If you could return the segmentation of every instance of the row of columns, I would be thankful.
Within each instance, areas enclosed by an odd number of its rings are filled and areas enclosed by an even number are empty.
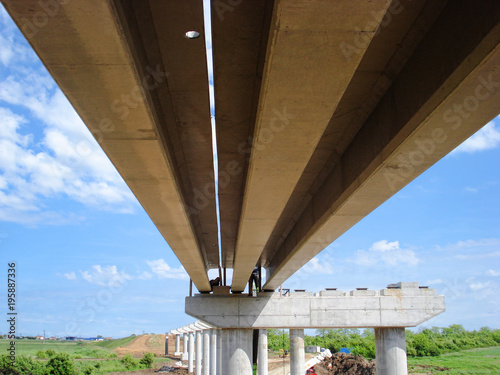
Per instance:
[[[188,360],[188,372],[198,375],[243,374],[252,374],[252,349],[253,329],[211,329],[209,330],[198,330],[184,335],[183,342],[183,353],[187,354]],[[290,334],[290,341],[291,375],[303,375],[305,363],[304,330],[300,329],[291,329]],[[268,348],[267,329],[259,330],[258,375],[268,375]],[[176,345],[175,349],[176,353],[180,353],[180,335],[178,334],[175,341]]]
[[[188,372],[197,375],[252,374],[252,349],[253,329],[207,329],[193,331],[183,334],[183,347],[181,354],[180,349],[180,334],[176,334],[175,351],[188,359]],[[377,364],[377,375],[399,375],[406,374],[407,366],[405,332],[404,328],[376,328],[375,333]],[[303,375],[305,371],[305,354],[304,329],[290,329],[290,375]],[[257,375],[268,375],[268,338],[266,329],[260,329],[259,335]]]

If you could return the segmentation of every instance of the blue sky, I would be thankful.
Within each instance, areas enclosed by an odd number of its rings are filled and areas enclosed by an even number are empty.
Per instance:
[[[18,334],[75,335],[99,335],[118,337],[145,332],[161,333],[192,322],[193,318],[184,314],[184,299],[189,289],[188,277],[172,252],[31,49],[4,10],[0,9],[0,276],[5,280],[8,262],[16,261],[18,278]],[[336,287],[348,290],[358,287],[382,288],[396,281],[416,281],[436,288],[447,297],[447,312],[428,322],[427,326],[446,326],[455,322],[473,330],[485,325],[500,329],[500,122],[497,118],[332,244],[287,281],[284,286],[318,291],[325,287]],[[7,330],[7,324],[0,326],[0,334]]]

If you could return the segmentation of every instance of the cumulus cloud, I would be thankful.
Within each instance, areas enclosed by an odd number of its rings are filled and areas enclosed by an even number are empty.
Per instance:
[[[390,242],[386,240],[382,240],[374,243],[369,250],[357,250],[352,261],[361,266],[372,266],[379,265],[396,266],[402,264],[406,264],[411,266],[415,266],[420,262],[413,250],[409,249],[402,249],[400,246],[399,241]]]
[[[492,269],[488,269],[490,270],[486,271],[486,275],[489,276],[496,277],[500,276],[500,271],[496,271]]]
[[[115,265],[109,266],[93,265],[91,271],[80,271],[81,275],[83,279],[90,283],[95,284],[102,286],[118,286],[126,284],[128,280],[132,280],[132,276],[128,274],[123,271],[119,271]]]
[[[0,21],[2,28],[2,36],[0,40],[0,62],[7,65],[0,76],[0,220],[29,224],[43,223],[48,224],[66,223],[75,218],[68,214],[56,212],[47,212],[45,203],[47,199],[64,196],[87,206],[118,212],[132,212],[137,204],[133,195],[65,97],[38,61],[28,64],[17,64],[27,54],[18,52],[29,47],[25,42],[16,41],[14,30],[10,25],[6,24],[4,10],[0,8]]]
[[[324,257],[321,260],[317,257],[313,257],[307,264],[302,267],[301,271],[308,274],[333,274],[333,260],[328,257]]]
[[[164,259],[156,259],[158,260],[146,261],[151,269],[152,273],[156,275],[158,278],[165,279],[183,279],[185,280],[190,278],[182,266],[178,268],[172,268],[166,263]]]
[[[486,125],[463,143],[454,150],[453,153],[459,153],[461,152],[472,153],[480,151],[492,149],[498,147],[500,144],[500,129],[497,128],[495,123],[496,122],[492,121]]]
[[[489,288],[493,285],[492,284],[491,282],[483,282],[485,283],[479,282],[472,282],[469,286],[471,290],[476,291],[484,289]]]

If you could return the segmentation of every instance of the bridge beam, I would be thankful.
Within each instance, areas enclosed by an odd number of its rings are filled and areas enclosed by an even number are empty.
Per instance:
[[[350,228],[494,118],[500,111],[500,2],[449,2],[403,67],[374,109],[344,149],[339,150],[335,141],[323,145],[329,152],[329,159],[322,156],[325,166],[321,184],[312,188],[302,198],[300,208],[287,223],[286,233],[280,233],[282,240],[272,252],[267,254],[265,290],[274,290],[311,259]],[[334,114],[333,122],[344,114]],[[449,40],[461,40],[457,45]]]

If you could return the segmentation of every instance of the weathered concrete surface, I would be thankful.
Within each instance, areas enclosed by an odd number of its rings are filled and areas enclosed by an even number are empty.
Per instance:
[[[378,27],[378,23],[373,21],[373,13],[385,12],[391,1],[362,2],[321,0],[305,3],[299,0],[275,2],[259,101],[259,110],[257,114],[254,133],[254,146],[250,156],[236,244],[232,291],[243,291],[254,267],[257,263],[276,224],[292,193],[360,62],[363,55]],[[328,47],[339,45],[345,40],[351,40],[357,36],[356,25],[367,26],[364,31],[366,42],[363,50],[348,59],[336,50]]]
[[[304,333],[304,329],[290,329],[290,375],[303,375],[305,371],[305,354]]]
[[[202,375],[202,368],[203,346],[203,334],[201,330],[197,330],[195,334],[196,338],[195,363],[195,375]]]
[[[253,375],[252,362],[252,343],[253,333],[251,329],[220,329],[221,343],[221,374]]]
[[[203,15],[202,0],[182,2],[168,0],[141,2],[89,0],[85,1],[19,1],[3,0],[3,4],[25,35],[57,83],[108,156],[190,275],[199,290],[204,291],[210,290],[206,269],[218,264],[215,206],[215,196],[204,197],[204,210],[197,210],[195,189],[202,190],[211,180],[212,160],[206,55],[203,38],[194,41],[185,39],[184,34],[190,27],[203,31]],[[206,255],[206,247],[214,249],[215,258]],[[140,18],[147,21],[138,26]]]
[[[405,327],[416,326],[445,311],[444,296],[437,295],[435,289],[420,289],[417,283],[402,283],[402,289],[383,289],[379,291],[353,291],[340,294],[340,291],[323,291],[317,297],[309,293],[290,293],[290,296],[281,296],[277,293],[259,293],[255,299],[244,295],[219,296],[209,295],[199,295],[185,298],[185,313],[217,327],[224,328],[284,328],[297,329],[301,328],[390,327]]]
[[[259,329],[258,354],[258,368],[257,375],[268,375],[268,334],[267,329]]]
[[[195,339],[194,332],[189,332],[188,341],[188,373],[192,373],[194,368],[195,350]]]
[[[449,2],[403,66],[392,82],[345,149],[333,149],[320,185],[306,195],[282,239],[281,243],[267,258],[267,279],[263,290],[274,290],[304,264],[360,220],[422,173],[500,113],[500,3],[464,1],[459,3]],[[338,143],[332,134],[330,148]],[[449,43],[457,37],[464,43]]]
[[[376,365],[377,375],[408,375],[406,349],[405,328],[375,328],[376,361]]]
[[[187,40],[184,32],[194,28],[203,33],[202,1],[152,0],[145,1],[103,0],[75,1],[1,0],[32,46],[154,222],[200,291],[210,291],[206,270],[220,265],[234,268],[233,291],[242,291],[255,264],[267,268],[266,290],[273,290],[334,240],[500,113],[500,2],[467,0],[456,2],[396,0],[365,1],[361,0],[257,0],[249,2],[212,2],[214,65],[219,146],[222,235],[222,259],[219,259],[213,181],[206,55],[203,38]]]
[[[217,330],[212,328],[210,331],[210,375],[216,375],[217,367]]]

